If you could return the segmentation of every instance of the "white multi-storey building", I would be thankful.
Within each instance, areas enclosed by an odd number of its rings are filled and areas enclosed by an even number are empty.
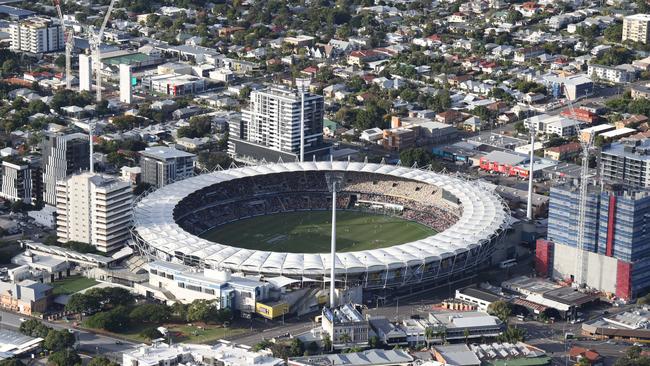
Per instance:
[[[92,76],[93,66],[92,57],[89,55],[83,53],[79,55],[79,91],[91,91],[92,87]]]
[[[273,87],[268,89],[251,92],[248,109],[242,110],[242,120],[238,123],[230,123],[230,132],[229,151],[230,155],[249,156],[259,159],[276,160],[279,155],[285,158],[297,157],[300,152],[301,138],[301,109],[303,95],[299,91],[278,87]],[[313,155],[323,151],[328,152],[329,148],[323,146],[323,108],[324,100],[322,96],[304,92],[304,135],[305,157]]]
[[[615,83],[627,83],[632,82],[636,80],[636,71],[631,67],[627,68],[625,65],[614,66],[616,67],[594,64],[588,66],[587,76],[588,74],[593,80],[594,78],[605,81]]]
[[[162,146],[147,148],[141,152],[140,167],[141,165],[141,179],[143,183],[147,183],[158,188],[162,187],[170,183],[193,176],[193,172],[196,159],[196,155],[184,151]]]
[[[45,53],[58,51],[64,49],[64,33],[60,24],[49,19],[41,17],[33,17],[25,20],[10,24],[11,45],[11,49],[17,51],[21,51],[33,53]]]
[[[173,366],[181,364],[203,366],[219,365],[224,366],[238,366],[242,365],[253,366],[282,366],[287,364],[283,359],[273,357],[271,351],[265,350],[253,351],[250,347],[236,344],[220,339],[215,345],[179,344],[170,345],[155,340],[152,345],[143,345],[136,349],[126,350],[123,354],[122,366]]]
[[[185,265],[160,261],[148,262],[149,276],[149,284],[139,284],[135,287],[138,292],[169,303],[178,302],[188,304],[196,300],[205,300],[214,301],[219,308],[227,308],[239,311],[243,313],[255,313],[256,303],[267,300],[270,295],[271,285],[253,278],[239,275],[232,275],[228,270],[206,269],[200,271]]]
[[[131,78],[132,78],[131,66],[127,64],[119,64],[119,73],[120,79],[119,77],[120,95],[120,101],[124,103],[131,104],[132,98],[132,82]]]
[[[81,133],[66,134],[60,133],[53,133],[51,134],[45,134],[41,147],[42,155],[43,181],[43,201],[47,204],[52,206],[56,205],[56,186],[57,182],[76,172],[89,169],[90,160],[89,151],[89,136]]]
[[[1,173],[0,178],[1,182],[0,193],[0,197],[13,201],[21,201],[27,204],[31,204],[35,202],[32,171],[28,163],[14,163],[6,161],[3,161],[1,167]]]
[[[119,248],[129,237],[129,228],[132,222],[131,208],[133,197],[130,183],[115,178],[94,173],[86,172],[57,182],[56,191],[56,223],[58,240],[62,242],[77,241],[94,245],[100,252],[108,252]]]
[[[634,15],[626,16],[623,21],[622,40],[623,42],[629,40],[646,44],[650,41],[650,34],[649,30],[650,20],[650,14],[636,14]]]

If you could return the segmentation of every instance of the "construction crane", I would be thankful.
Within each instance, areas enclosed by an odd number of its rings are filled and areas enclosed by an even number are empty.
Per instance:
[[[582,162],[580,178],[579,195],[578,220],[576,245],[577,249],[576,268],[575,267],[574,283],[578,286],[585,284],[587,276],[588,257],[585,252],[586,251],[585,244],[586,216],[588,195],[589,173],[589,164],[590,150],[593,144],[595,134],[590,132],[588,138],[584,138],[581,130],[579,135],[582,151]],[[571,115],[574,120],[578,120],[571,100],[567,97],[568,102]],[[568,94],[565,89],[566,95]]]
[[[111,1],[107,10],[101,26],[97,33],[93,33],[92,30],[90,31],[89,40],[93,62],[93,67],[96,74],[96,102],[100,102],[102,99],[101,74],[101,59],[100,46],[103,36],[105,29],[113,9],[116,0],[111,0]]]
[[[72,75],[71,70],[71,54],[74,43],[72,31],[66,31],[64,19],[59,0],[52,0],[56,8],[62,29],[64,34],[65,48],[65,71],[66,85],[66,89],[70,90],[71,88]]]

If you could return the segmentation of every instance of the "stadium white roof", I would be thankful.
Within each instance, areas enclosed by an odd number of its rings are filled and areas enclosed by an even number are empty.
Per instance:
[[[398,166],[352,162],[298,162],[290,163],[261,165],[220,171],[189,178],[166,186],[148,195],[137,204],[134,215],[135,230],[148,245],[171,256],[178,254],[197,257],[215,267],[228,268],[234,271],[242,271],[281,275],[328,275],[330,266],[330,254],[286,253],[244,249],[209,241],[187,232],[176,223],[173,216],[174,207],[183,199],[195,191],[218,183],[243,177],[280,173],[303,171],[347,171],[383,174],[424,182],[444,189],[457,197],[463,208],[463,213],[459,220],[447,230],[420,240],[385,248],[354,252],[337,253],[336,258],[336,273],[359,273],[398,268],[432,262],[456,255],[486,243],[508,224],[509,213],[496,193],[476,183],[438,173]]]

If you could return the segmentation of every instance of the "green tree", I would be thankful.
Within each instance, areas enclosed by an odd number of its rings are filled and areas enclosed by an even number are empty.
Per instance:
[[[2,72],[5,74],[10,74],[14,73],[18,71],[18,66],[16,62],[12,59],[8,59],[2,63]]]
[[[79,314],[93,312],[99,310],[101,306],[99,299],[96,297],[85,294],[79,293],[75,293],[69,298],[68,302],[65,306],[66,310]]]
[[[510,305],[504,301],[500,300],[494,302],[489,305],[487,310],[488,314],[495,316],[501,320],[502,322],[507,323],[509,317],[511,313]]]
[[[143,337],[150,340],[157,339],[163,337],[163,333],[162,335],[155,327],[147,327],[139,334]]]
[[[622,35],[623,27],[621,23],[614,23],[606,28],[604,31],[604,36],[607,41],[614,43],[620,42],[622,39]]]
[[[323,345],[323,350],[327,352],[331,351],[333,348],[331,337],[326,333],[323,337],[323,341],[322,339]]]
[[[61,351],[55,352],[50,355],[48,359],[48,363],[57,366],[76,366],[82,364],[80,356],[76,352],[72,350],[63,350]]]
[[[66,64],[66,60],[65,55],[61,55],[57,56],[54,62],[54,63],[57,67],[62,69],[65,68]]]
[[[43,338],[47,337],[48,333],[52,328],[45,325],[40,321],[35,319],[28,319],[20,324],[19,331],[23,334],[33,337]]]
[[[526,333],[525,329],[508,326],[508,327],[502,334],[497,337],[497,340],[501,342],[507,342],[511,343],[524,342]]]
[[[381,342],[378,336],[371,336],[368,342],[371,349],[375,349],[381,347]]]
[[[12,359],[6,359],[0,360],[0,366],[24,366],[24,363],[18,359],[14,358],[10,358]]]
[[[347,346],[348,343],[351,342],[351,337],[348,333],[344,333],[339,336],[340,340]]]
[[[219,166],[222,168],[227,169],[233,161],[226,153],[222,152],[209,152],[205,151],[198,154],[198,162],[200,166],[210,171],[214,170]]]
[[[170,307],[164,304],[144,304],[134,308],[129,315],[132,321],[136,322],[149,323],[161,323],[169,321],[171,317],[172,313]]]
[[[110,360],[107,358],[103,356],[98,356],[100,357],[93,357],[90,361],[87,366],[119,366],[119,364]]]
[[[43,342],[43,346],[48,350],[56,352],[64,350],[70,348],[74,345],[75,341],[75,336],[66,329],[60,330],[51,329],[48,333]]]
[[[410,149],[404,150],[400,153],[400,159],[402,166],[410,167],[417,163],[418,166],[421,167],[425,166],[431,163],[431,155],[427,151],[422,148],[414,148]]]
[[[290,348],[290,352],[294,357],[298,357],[303,355],[305,350],[303,342],[298,338],[296,337],[291,341]]]

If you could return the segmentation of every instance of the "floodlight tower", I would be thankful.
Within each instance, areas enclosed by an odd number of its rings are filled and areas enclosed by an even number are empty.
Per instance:
[[[332,194],[332,215],[331,238],[331,253],[330,288],[330,308],[334,308],[336,306],[335,293],[335,277],[336,255],[336,212],[337,192],[342,191],[344,180],[344,174],[341,172],[326,173],[326,178],[328,189]]]
[[[531,138],[530,153],[529,175],[527,205],[527,219],[531,222],[533,219],[533,185],[534,163],[534,157],[535,148],[534,150],[535,138],[535,132],[536,134],[534,123],[530,122],[529,125],[529,130]]]
[[[304,141],[305,137],[305,117],[304,113],[305,103],[305,90],[308,89],[311,82],[311,78],[296,78],[295,83],[296,81],[296,86],[298,90],[301,94],[301,102],[300,125],[300,162],[304,162],[304,153],[305,145]]]

